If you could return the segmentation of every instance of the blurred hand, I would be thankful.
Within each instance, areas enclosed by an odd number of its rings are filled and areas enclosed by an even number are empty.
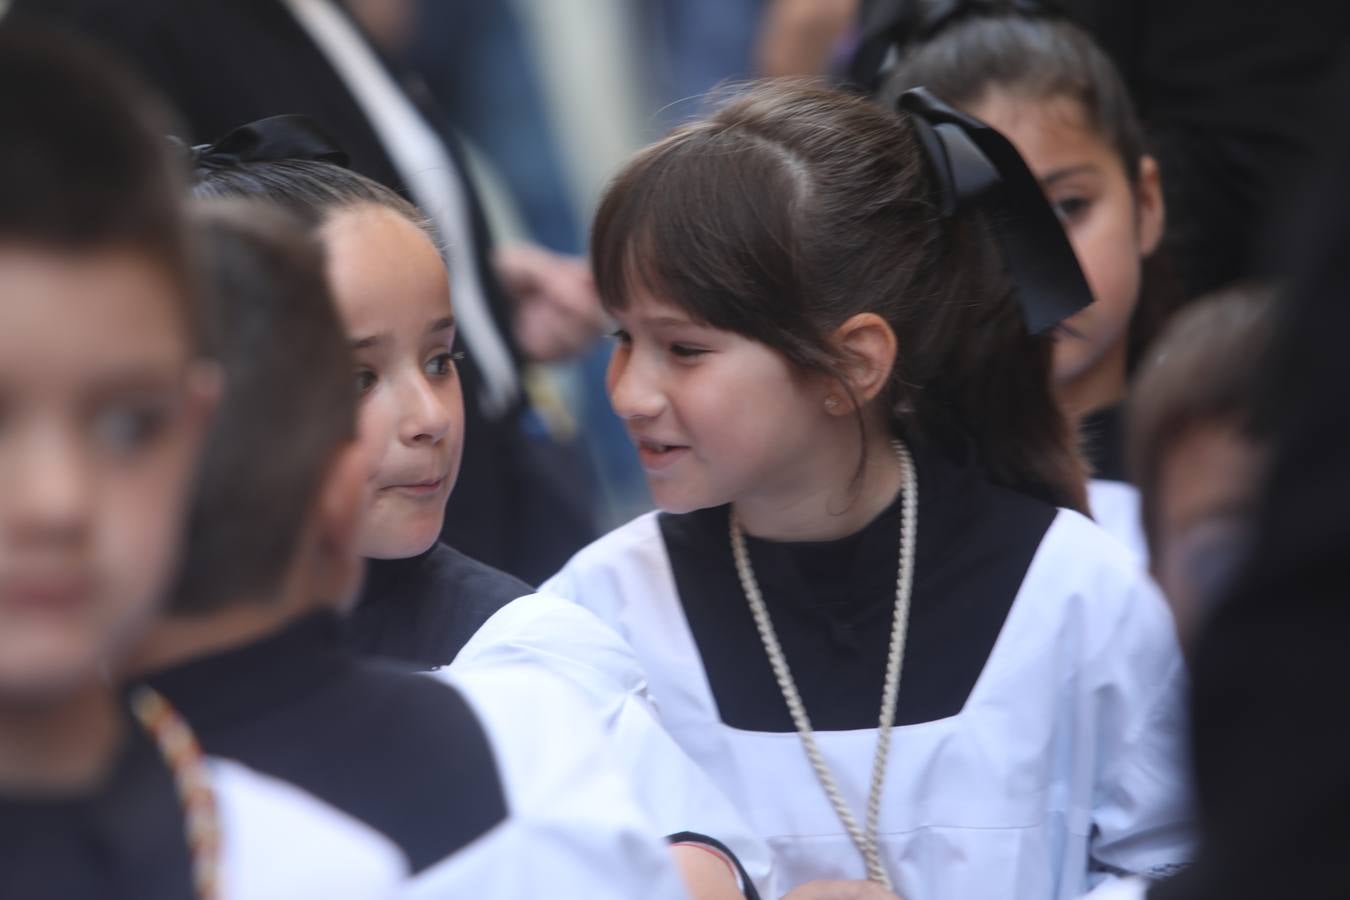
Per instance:
[[[762,17],[760,33],[755,51],[758,73],[766,77],[789,76],[818,76],[827,73],[831,57],[839,43],[854,25],[858,14],[859,0],[770,0]]]
[[[870,881],[850,880],[820,880],[806,883],[797,887],[784,896],[781,900],[901,900],[897,895]]]
[[[744,900],[744,896],[737,884],[737,879],[727,863],[717,856],[695,846],[677,844],[669,849],[680,872],[691,900]]]
[[[399,55],[410,43],[416,31],[418,19],[416,0],[346,0],[346,7],[380,48],[393,55]]]
[[[529,359],[536,362],[555,362],[580,355],[607,330],[608,321],[599,300],[589,266],[582,258],[560,255],[535,245],[521,244],[498,248],[494,261],[499,276],[513,303],[513,327],[518,344]]]

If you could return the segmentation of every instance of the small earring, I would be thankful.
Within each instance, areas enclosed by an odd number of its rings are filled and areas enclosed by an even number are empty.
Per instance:
[[[832,395],[825,398],[824,403],[826,410],[833,411],[839,406],[839,399]]]

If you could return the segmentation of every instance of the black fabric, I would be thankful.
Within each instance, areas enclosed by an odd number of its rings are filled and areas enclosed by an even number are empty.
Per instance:
[[[404,672],[357,657],[341,644],[341,625],[333,615],[312,616],[263,641],[187,663],[152,676],[148,682],[168,699],[192,726],[207,753],[238,760],[255,769],[298,786],[384,834],[402,849],[415,872],[447,857],[506,818],[505,800],[490,745],[474,713],[455,689],[428,676]]]
[[[1057,510],[1048,505],[986,483],[972,468],[956,465],[931,452],[916,452],[919,516],[909,633],[895,722],[900,726],[946,718],[961,711],[986,662],[1029,565]],[[894,611],[901,511],[899,497],[865,529],[843,540],[814,543],[779,543],[747,538],[752,565],[795,680],[814,726],[821,731],[876,728]],[[749,731],[788,732],[795,730],[764,651],[736,573],[728,536],[728,506],[681,515],[662,514],[660,523],[684,611],[696,641],[723,723]]]
[[[324,162],[343,167],[350,166],[349,157],[315,120],[307,116],[293,114],[273,116],[240,126],[214,142],[190,147],[191,162],[195,169],[230,169],[252,162],[274,162],[296,160]]]
[[[1123,404],[1117,404],[1095,412],[1083,418],[1079,428],[1083,449],[1095,478],[1125,482],[1129,481],[1125,457],[1125,428]]]
[[[14,0],[12,9],[69,27],[119,52],[171,101],[183,118],[187,143],[213,141],[246,123],[276,115],[305,114],[321,124],[350,156],[351,168],[412,198],[374,129],[332,65],[280,0]],[[584,471],[569,449],[525,434],[522,403],[495,418],[486,414],[479,401],[482,378],[470,351],[459,367],[464,389],[466,439],[459,482],[449,501],[442,539],[472,556],[533,582],[551,575],[596,534],[588,497],[576,490],[576,471]],[[468,202],[473,250],[480,281],[499,333],[518,357],[508,320],[509,304],[489,260],[492,241],[480,200],[466,172],[462,152],[422,83],[390,66],[390,70],[444,142]]]
[[[374,560],[369,563],[365,586],[347,627],[347,642],[363,654],[401,661],[421,670],[447,666],[485,621],[510,601],[534,592],[531,587],[519,579],[478,562],[445,545],[438,544],[423,555],[405,560]]]
[[[1277,442],[1257,524],[1255,549],[1231,595],[1218,606],[1199,639],[1192,658],[1192,739],[1203,844],[1195,864],[1175,880],[1151,890],[1153,900],[1254,900],[1274,897],[1325,900],[1350,898],[1350,735],[1346,716],[1350,706],[1350,605],[1347,601],[1346,561],[1350,556],[1350,465],[1350,407],[1343,398],[1350,371],[1344,338],[1350,331],[1350,219],[1350,124],[1342,115],[1330,126],[1325,158],[1306,185],[1310,197],[1286,235],[1294,283],[1263,399]],[[1340,108],[1350,105],[1350,66],[1344,67]]]
[[[1234,279],[1268,274],[1270,227],[1284,210],[1291,182],[1310,167],[1325,120],[1338,115],[1323,89],[1345,49],[1348,17],[1343,5],[1323,0],[1189,0],[1183,4],[1167,0],[1066,0],[1072,16],[1092,33],[1119,66],[1147,129],[1151,150],[1159,160],[1167,209],[1167,231],[1164,240],[1191,297],[1223,286]]]
[[[0,794],[0,897],[17,900],[56,898],[63,900],[192,900],[196,897],[182,811],[171,774],[150,738],[128,715],[125,725],[127,738],[119,758],[99,788],[89,793],[59,798]]]

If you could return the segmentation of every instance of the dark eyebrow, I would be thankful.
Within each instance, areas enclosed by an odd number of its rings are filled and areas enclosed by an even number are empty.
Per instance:
[[[1087,163],[1079,165],[1053,170],[1044,177],[1040,179],[1041,184],[1048,186],[1065,179],[1074,175],[1092,172],[1096,171],[1097,167],[1090,163]]]
[[[428,329],[429,334],[451,329],[455,328],[456,322],[454,316],[448,316],[435,320]]]
[[[690,319],[672,316],[664,316],[659,316],[649,317],[644,320],[647,325],[651,327],[685,327],[690,326],[699,327],[700,323],[694,321]]]
[[[375,346],[385,340],[386,336],[378,334],[358,339],[351,342],[350,347],[353,350],[358,350],[367,349]]]

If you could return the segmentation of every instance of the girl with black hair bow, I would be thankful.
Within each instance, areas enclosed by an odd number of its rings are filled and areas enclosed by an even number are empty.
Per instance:
[[[638,518],[586,548],[542,588],[585,605],[622,631],[644,664],[665,726],[734,801],[773,850],[779,888],[801,897],[827,897],[840,880],[867,878],[907,898],[1072,898],[1124,873],[1164,873],[1188,858],[1187,795],[1179,700],[1185,673],[1166,605],[1128,552],[1085,516],[1085,466],[1050,385],[1055,326],[1090,302],[1090,293],[1056,218],[1017,153],[999,134],[921,91],[905,96],[899,116],[864,99],[811,86],[780,84],[759,86],[642,152],[613,181],[594,221],[593,258],[600,293],[620,325],[609,377],[611,401],[630,431],[661,512]]]

